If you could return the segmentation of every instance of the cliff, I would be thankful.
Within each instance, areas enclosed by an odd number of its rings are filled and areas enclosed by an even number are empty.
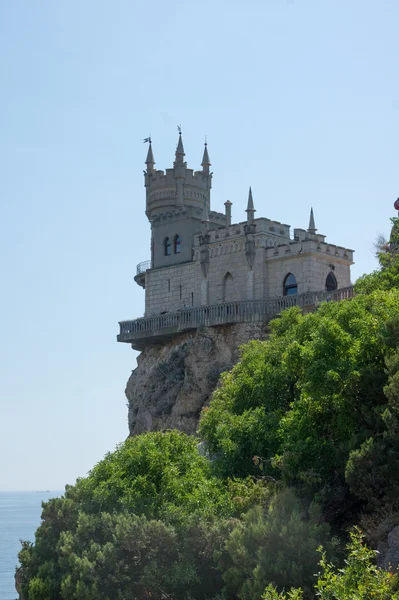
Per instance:
[[[261,323],[241,323],[214,327],[204,327],[192,332],[179,335],[168,343],[144,349],[137,359],[138,365],[129,378],[126,389],[129,411],[129,431],[131,436],[148,431],[157,431],[175,428],[190,434],[196,433],[201,408],[208,403],[213,392],[217,386],[221,373],[232,368],[239,358],[239,347],[251,339],[265,339],[267,334],[266,326]]]

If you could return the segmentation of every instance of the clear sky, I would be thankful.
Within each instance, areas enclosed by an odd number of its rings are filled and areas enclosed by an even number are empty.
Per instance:
[[[356,250],[353,278],[376,267],[372,245],[377,233],[388,233],[393,202],[399,194],[399,48],[398,44],[399,4],[396,0],[226,0],[136,2],[132,0],[3,0],[0,4],[0,251],[1,271],[0,322],[0,489],[60,489],[86,472],[128,434],[124,386],[137,360],[129,345],[116,344],[118,321],[143,315],[144,291],[133,282],[135,264],[149,258],[149,229],[144,212],[143,171],[146,149],[141,140],[151,134],[157,169],[172,166],[177,138],[176,126],[181,123],[187,163],[198,169],[206,134],[214,178],[212,207],[221,211],[226,198],[233,202],[233,222],[243,221],[249,184],[252,188],[257,215],[306,228],[312,204],[318,229],[330,241]]]

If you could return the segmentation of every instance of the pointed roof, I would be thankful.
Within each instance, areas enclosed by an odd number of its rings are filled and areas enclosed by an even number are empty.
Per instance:
[[[179,133],[179,138],[177,147],[176,152],[176,156],[179,155],[185,155],[182,139],[182,135],[183,134]]]
[[[146,161],[144,162],[148,165],[149,164],[155,164],[152,148],[152,144],[150,140]]]
[[[247,207],[246,212],[256,212],[256,209],[254,209],[254,205],[253,200],[251,186],[249,189],[249,193]]]
[[[201,166],[204,167],[209,166],[211,165],[207,148],[207,144],[205,141],[205,144],[203,156]]]
[[[308,233],[315,234],[317,230],[315,226],[315,222],[314,217],[313,208],[311,208],[310,215],[308,230]]]

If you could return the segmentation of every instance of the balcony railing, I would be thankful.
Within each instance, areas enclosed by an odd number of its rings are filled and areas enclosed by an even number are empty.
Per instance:
[[[151,268],[151,261],[149,260],[145,261],[144,261],[138,264],[136,268],[136,275],[142,274],[143,273],[147,270]]]
[[[261,300],[252,300],[228,302],[220,304],[184,309],[160,315],[139,318],[131,321],[120,321],[120,332],[117,337],[118,341],[131,343],[135,348],[140,349],[151,343],[161,342],[177,333],[194,329],[203,326],[211,326],[243,322],[266,322],[287,308],[295,306],[312,309],[323,301],[337,301],[352,298],[354,290],[351,286],[330,292],[323,291],[317,292],[307,292],[302,294]]]

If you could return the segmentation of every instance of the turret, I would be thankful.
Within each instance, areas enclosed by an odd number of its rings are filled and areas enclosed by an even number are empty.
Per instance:
[[[184,206],[184,182],[186,174],[186,169],[187,165],[184,161],[184,157],[185,155],[182,138],[181,132],[179,129],[179,137],[178,144],[176,149],[174,165],[174,176],[176,180],[176,206]]]
[[[228,200],[224,203],[225,208],[226,226],[227,227],[231,225],[231,210],[232,202]]]
[[[151,224],[152,238],[152,267],[156,268],[180,264],[192,260],[193,235],[203,232],[204,242],[209,240],[209,229],[224,224],[223,215],[210,211],[210,195],[212,175],[209,171],[210,163],[208,151],[205,145],[201,170],[190,169],[185,161],[185,152],[180,127],[175,153],[175,157],[172,168],[168,168],[164,171],[155,169],[155,163],[152,151],[151,140],[147,138],[150,143],[146,162],[147,166],[145,173],[146,201],[146,213]]]
[[[313,213],[313,208],[311,208],[310,215],[308,230],[307,229],[308,233],[313,235],[316,234],[317,230],[315,226],[314,214]]]
[[[249,189],[249,193],[247,207],[246,211],[247,213],[247,221],[248,225],[252,225],[254,221],[254,213],[257,211],[254,209],[254,205],[253,200],[251,186]]]
[[[201,166],[202,166],[202,170],[205,175],[209,175],[209,168],[211,165],[207,148],[207,142],[205,142],[205,144],[203,156]]]
[[[210,162],[206,147],[204,153],[202,170],[195,171],[187,166],[181,131],[179,130],[178,140],[175,152],[175,157],[172,168],[168,168],[164,171],[154,169],[155,163],[150,142],[146,163],[148,168],[145,172],[146,201],[146,214],[151,222],[158,215],[170,212],[177,208],[178,210],[187,209],[192,211],[200,222],[204,202],[206,202],[210,211],[210,195],[212,175],[209,171]]]
[[[175,160],[174,165],[175,167],[186,164],[184,162],[184,158],[185,154],[183,144],[181,131],[179,131],[179,137],[177,146],[175,154]]]
[[[153,174],[154,170],[154,167],[155,163],[152,148],[152,142],[150,137],[149,140],[149,146],[147,156],[145,163],[147,166],[147,174]]]

